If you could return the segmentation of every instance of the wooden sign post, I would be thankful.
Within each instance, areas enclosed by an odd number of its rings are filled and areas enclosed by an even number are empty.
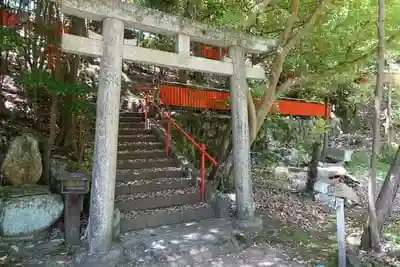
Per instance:
[[[341,267],[346,267],[346,250],[345,229],[345,225],[344,204],[344,199],[339,197],[336,197],[336,212],[337,230],[338,252],[338,266]]]
[[[64,213],[65,240],[67,245],[73,247],[80,245],[80,216],[83,206],[83,196],[89,192],[89,175],[85,173],[66,173],[58,179],[61,181],[61,192],[64,196],[64,203],[65,208]]]

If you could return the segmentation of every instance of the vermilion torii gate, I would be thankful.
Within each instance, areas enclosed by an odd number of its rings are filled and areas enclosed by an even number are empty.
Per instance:
[[[102,57],[100,68],[100,78],[97,102],[97,112],[90,213],[89,238],[90,252],[108,251],[111,246],[116,168],[120,91],[121,87],[122,59],[165,67],[184,69],[202,72],[214,73],[231,77],[234,171],[236,182],[237,222],[243,227],[259,223],[254,216],[250,167],[250,156],[247,99],[247,78],[258,79],[265,79],[264,69],[246,66],[245,61],[245,52],[266,52],[275,45],[275,41],[247,36],[241,33],[213,28],[209,26],[180,18],[160,12],[115,0],[62,0],[61,5],[61,12],[90,20],[103,21],[102,40],[98,38],[93,39],[65,34],[62,39],[62,48],[64,52],[89,56]],[[176,48],[176,53],[172,53],[138,47],[129,45],[124,42],[124,27],[177,37]],[[190,45],[191,40],[214,46],[229,48],[230,62],[226,62],[191,56]]]

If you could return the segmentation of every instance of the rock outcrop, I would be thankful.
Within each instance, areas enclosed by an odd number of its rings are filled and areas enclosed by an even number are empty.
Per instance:
[[[2,236],[9,237],[24,236],[40,232],[51,226],[54,223],[61,217],[64,207],[63,201],[61,195],[54,194],[50,194],[48,188],[35,185],[33,186],[24,186],[20,187],[14,186],[7,186],[2,188],[2,197],[0,203],[0,233]]]
[[[2,170],[8,182],[13,185],[17,185],[36,184],[40,180],[42,173],[42,160],[37,139],[30,134],[26,134],[21,136],[16,137],[11,143],[5,158],[2,165]]]
[[[329,204],[330,205],[334,205],[334,197],[340,197],[346,199],[348,203],[359,203],[359,198],[352,188],[360,183],[355,178],[347,173],[346,169],[340,166],[335,165],[327,166],[318,166],[317,180],[314,186],[314,190],[316,193],[316,199]],[[307,167],[303,168],[299,168],[280,166],[273,169],[274,185],[278,186],[281,189],[295,193],[307,190],[306,189],[308,174]]]
[[[306,187],[308,176],[308,174],[306,170],[302,168],[290,168],[282,166],[274,168],[273,175],[274,179],[274,183],[279,189],[292,192],[294,193],[304,191]]]

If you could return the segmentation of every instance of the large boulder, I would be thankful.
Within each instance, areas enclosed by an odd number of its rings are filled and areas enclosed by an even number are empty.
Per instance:
[[[335,161],[342,162],[349,162],[352,160],[353,150],[341,148],[331,147],[330,146],[327,150],[327,157]]]
[[[43,231],[44,230],[52,225],[61,217],[64,207],[63,201],[61,195],[46,193],[45,194],[42,187],[41,190],[33,190],[32,195],[25,195],[28,194],[26,190],[20,190],[11,187],[7,191],[11,193],[5,194],[1,202],[0,225],[0,234],[7,237],[24,236]]]
[[[318,168],[317,181],[314,187],[314,191],[321,193],[328,194],[328,187],[331,186],[329,190],[334,190],[336,196],[345,198],[353,202],[358,202],[357,196],[351,188],[347,184],[353,185],[359,183],[356,179],[348,174],[345,168],[335,165],[330,166],[319,166]],[[280,166],[274,168],[273,173],[273,184],[280,189],[296,193],[306,190],[308,175],[308,167],[301,168]],[[341,182],[340,179],[334,179],[336,178],[340,178],[344,184],[336,185],[336,184]]]
[[[359,204],[360,200],[356,192],[350,187],[347,184],[330,179],[331,180],[321,180],[317,181],[314,185],[314,190],[316,193],[315,197],[317,201],[321,202],[331,207],[331,208],[335,208],[335,198],[343,198],[347,204]]]
[[[2,165],[2,170],[8,182],[13,185],[36,184],[40,180],[42,173],[42,160],[37,139],[30,134],[26,134],[21,136],[16,137],[11,143],[5,158]]]
[[[273,178],[274,178],[273,182],[275,186],[282,190],[289,191],[295,193],[300,192],[305,190],[307,185],[308,173],[305,169],[301,168],[290,168],[282,166],[279,166],[274,168],[273,174]]]
[[[336,177],[343,177],[347,175],[347,171],[344,167],[335,165],[331,165],[333,166],[319,166],[318,168],[317,179],[320,180],[325,180],[330,179]]]

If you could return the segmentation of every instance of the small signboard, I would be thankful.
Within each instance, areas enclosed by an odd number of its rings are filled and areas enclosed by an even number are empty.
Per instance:
[[[61,176],[58,180],[62,181],[61,182],[61,193],[64,194],[87,194],[89,191],[89,175],[86,173],[72,173],[68,172]]]

